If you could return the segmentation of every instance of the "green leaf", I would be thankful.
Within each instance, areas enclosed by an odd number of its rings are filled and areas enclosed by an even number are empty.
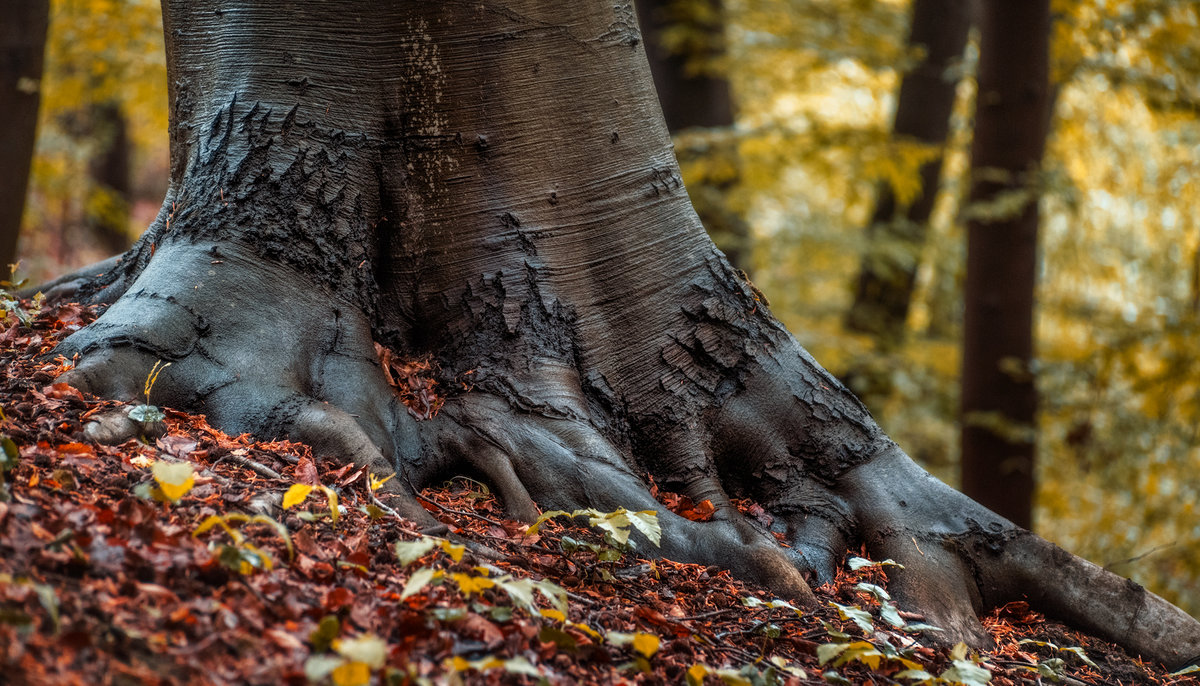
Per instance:
[[[1183,676],[1189,674],[1196,673],[1200,673],[1200,665],[1192,665],[1175,672],[1173,672],[1168,676]]]
[[[0,470],[7,472],[12,470],[18,465],[19,459],[19,449],[13,440],[7,436],[0,436]]]
[[[897,673],[893,675],[893,679],[902,679],[918,681],[931,681],[935,679],[934,675],[919,669],[909,669]]]
[[[134,421],[144,425],[165,421],[166,416],[158,407],[152,405],[144,404],[130,409],[127,416]]]
[[[992,676],[990,672],[972,662],[964,660],[954,660],[951,667],[941,673],[938,678],[943,681],[964,686],[982,686],[990,682]]]
[[[900,628],[906,626],[906,621],[900,616],[896,605],[890,602],[882,602],[880,609],[880,617],[894,628]]]
[[[440,544],[440,540],[430,537],[422,537],[412,541],[397,541],[395,544],[395,549],[398,560],[402,566],[406,566],[419,559],[432,550]]]
[[[818,666],[822,666],[838,657],[844,651],[850,647],[850,643],[832,643],[819,645],[817,648]]]
[[[318,683],[323,681],[331,675],[334,671],[345,663],[345,659],[340,657],[329,655],[313,655],[306,660],[304,666],[304,671],[305,675],[311,683]]]
[[[661,537],[661,527],[658,520],[657,512],[653,510],[645,510],[641,511],[628,513],[629,521],[656,547],[660,545]]]
[[[524,657],[518,656],[504,661],[503,668],[506,672],[513,674],[518,674],[538,678],[542,676],[541,672]]]
[[[433,580],[435,576],[440,575],[440,571],[427,567],[423,567],[415,570],[406,583],[400,596],[400,600],[404,600],[420,591]]]
[[[319,622],[317,628],[312,631],[309,636],[309,640],[313,647],[314,652],[323,652],[329,649],[334,641],[340,635],[340,623],[337,617],[333,615],[325,615]]]
[[[162,459],[154,463],[152,467],[152,474],[164,496],[172,503],[176,503],[194,486],[194,467],[188,462],[167,462]]]
[[[355,638],[335,640],[332,644],[334,651],[346,658],[367,664],[371,669],[381,669],[386,662],[387,650],[387,644],[380,638],[372,634],[363,634]]]
[[[830,602],[829,605],[838,609],[840,619],[853,621],[865,634],[870,635],[875,631],[873,620],[869,612],[857,607],[841,605],[835,602]]]

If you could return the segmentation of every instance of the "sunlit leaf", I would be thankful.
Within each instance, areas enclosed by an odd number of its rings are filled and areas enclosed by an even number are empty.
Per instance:
[[[329,655],[312,655],[305,661],[304,668],[305,675],[309,681],[315,683],[323,681],[331,675],[333,671],[345,663],[345,659],[337,656]]]
[[[628,513],[629,520],[633,526],[639,530],[654,546],[660,546],[662,529],[658,519],[657,512],[653,510],[644,510],[642,511]]]
[[[349,660],[344,662],[332,670],[330,677],[335,686],[367,686],[371,680],[371,669],[367,664],[357,661]]]
[[[402,566],[406,566],[420,558],[436,547],[441,543],[438,539],[430,537],[423,537],[412,541],[397,541],[395,544],[395,549],[398,560]]]
[[[414,571],[403,588],[400,596],[400,600],[404,600],[413,595],[419,592],[435,578],[442,573],[438,570],[427,567],[423,567]]]
[[[194,469],[191,463],[183,462],[168,462],[164,460],[157,460],[152,467],[152,474],[164,496],[173,503],[177,503],[194,485]]]
[[[660,639],[657,635],[639,632],[635,634],[632,640],[632,648],[637,652],[647,658],[651,657],[658,651],[660,644]]]
[[[442,550],[449,555],[454,562],[460,562],[465,551],[465,546],[460,544],[454,544],[444,540],[440,540],[439,542]]]
[[[297,483],[290,486],[285,493],[282,502],[282,508],[286,510],[304,501],[312,491],[314,487],[310,485]]]
[[[491,579],[485,576],[474,576],[463,573],[452,573],[451,577],[457,584],[461,592],[468,597],[474,594],[478,594],[487,589],[496,586],[495,582]]]
[[[387,644],[380,638],[372,634],[363,634],[354,638],[334,640],[332,644],[333,650],[346,658],[363,663],[373,669],[379,669],[385,664],[387,653]]]

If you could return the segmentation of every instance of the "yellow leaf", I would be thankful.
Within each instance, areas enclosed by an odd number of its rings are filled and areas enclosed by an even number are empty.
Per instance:
[[[190,463],[182,462],[173,463],[159,460],[152,466],[152,473],[164,496],[172,502],[176,502],[194,486],[194,469]]]
[[[333,670],[331,674],[331,679],[336,686],[365,686],[370,683],[370,669],[368,665],[362,662],[354,661],[348,661]]]
[[[454,573],[451,575],[459,587],[461,592],[468,596],[480,593],[484,590],[495,586],[495,581],[483,576],[473,576],[463,573]]]
[[[289,487],[283,498],[282,505],[283,509],[287,509],[304,501],[313,489],[311,485],[297,483]]]
[[[470,662],[460,656],[456,656],[448,660],[448,666],[452,669],[457,672],[465,671],[471,668]]]
[[[704,678],[709,674],[709,670],[704,664],[697,663],[687,670],[686,675],[687,682],[689,686],[700,686],[703,682]]]
[[[371,491],[376,491],[378,490],[391,479],[395,476],[395,472],[381,479],[373,473],[369,474],[369,483]]]
[[[632,644],[633,649],[647,658],[651,657],[658,651],[660,644],[660,640],[657,635],[645,633],[636,633],[633,639]]]
[[[544,617],[558,621],[565,621],[566,618],[563,612],[555,609],[540,609],[539,613]]]
[[[338,521],[339,517],[338,496],[336,492],[329,488],[323,485],[317,486],[326,495],[332,524],[336,525]]]
[[[465,546],[453,544],[448,541],[443,540],[440,545],[443,551],[447,553],[455,562],[460,562],[465,551]]]

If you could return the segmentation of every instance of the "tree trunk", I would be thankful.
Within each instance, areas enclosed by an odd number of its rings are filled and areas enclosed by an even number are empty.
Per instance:
[[[58,353],[82,355],[67,381],[112,397],[137,397],[155,360],[173,361],[155,384],[155,402],[200,409],[220,428],[313,441],[315,450],[402,473],[390,495],[405,515],[435,527],[408,489],[465,469],[492,483],[514,517],[532,519],[539,508],[663,509],[648,492],[646,476],[717,508],[716,521],[699,523],[663,511],[662,556],[724,567],[799,602],[813,602],[806,579],[830,580],[851,544],[906,564],[891,584],[901,602],[944,626],[947,640],[988,641],[975,612],[1038,590],[1038,606],[1174,665],[1200,653],[1200,624],[1166,603],[1014,526],[926,475],[883,435],[860,403],[801,348],[706,237],[684,191],[659,112],[632,6],[611,2],[397,3],[288,2],[172,0],[164,12],[172,96],[172,183],[160,217],[120,266],[89,284],[93,299],[115,302],[97,321],[62,343]],[[375,340],[403,355],[428,357],[446,402],[438,416],[418,423],[387,384],[376,356]],[[731,496],[755,497],[776,518],[772,532],[738,514]],[[1073,579],[1086,572],[1100,603],[1079,603]]]
[[[43,55],[49,16],[49,0],[13,0],[4,11],[5,19],[0,24],[0,91],[3,95],[3,104],[0,108],[0,270],[8,277],[7,265],[15,261],[17,246],[36,134],[37,114],[40,100],[39,91],[43,65]]]
[[[722,0],[703,0],[700,4],[675,0],[639,0],[636,4],[650,69],[668,129],[674,136],[693,128],[726,129],[727,135],[707,138],[702,148],[686,145],[675,148],[679,164],[688,177],[688,192],[695,210],[707,232],[735,267],[749,271],[750,228],[738,212],[730,206],[729,196],[742,180],[737,138],[732,133],[734,114],[732,90],[728,79],[709,70],[696,70],[696,63],[704,64],[720,58],[724,52],[725,15]],[[685,29],[695,45],[683,52],[670,50],[664,43],[664,33],[672,27]],[[708,162],[698,166],[695,161]]]
[[[125,116],[116,102],[95,104],[84,116],[88,123],[88,134],[96,147],[88,168],[91,185],[85,215],[85,225],[108,254],[123,252],[129,248],[131,242],[128,235],[129,215],[132,199],[130,168],[130,147]]]
[[[1050,12],[1048,0],[1015,3],[1004,0],[987,0],[983,6],[977,103],[972,151],[965,300],[962,388],[962,480],[964,493],[1024,527],[1031,526],[1034,481],[1036,390],[1031,365],[1033,353],[1033,304],[1037,264],[1039,173],[1048,128],[1051,93],[1048,68],[1049,56]]]
[[[939,154],[919,167],[920,191],[912,202],[898,205],[892,186],[887,183],[880,184],[867,235],[869,246],[862,260],[854,301],[845,319],[849,330],[874,336],[882,350],[891,350],[902,342],[924,241],[939,186],[943,156]],[[972,20],[974,0],[914,0],[911,12],[909,47],[923,50],[921,62],[902,77],[893,127],[893,138],[901,140],[908,139],[930,145],[945,146],[959,79],[950,75],[962,58]]]

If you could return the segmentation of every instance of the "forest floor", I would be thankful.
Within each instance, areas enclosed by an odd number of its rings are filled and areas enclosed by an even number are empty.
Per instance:
[[[0,473],[5,483],[0,492],[0,682],[8,684],[298,684],[436,683],[983,684],[1196,684],[1196,674],[1171,676],[1107,643],[1068,630],[1016,602],[984,618],[997,647],[979,654],[959,647],[926,647],[919,617],[896,611],[885,595],[887,566],[853,558],[835,583],[817,589],[820,608],[798,609],[715,568],[642,558],[622,542],[632,527],[652,528],[654,517],[594,512],[592,529],[584,518],[554,517],[530,535],[524,525],[505,520],[501,503],[481,484],[461,478],[422,493],[424,503],[452,532],[446,539],[426,537],[388,510],[372,476],[355,467],[316,459],[304,445],[226,436],[197,416],[164,409],[166,434],[110,446],[94,444],[82,432],[87,419],[123,405],[86,396],[54,380],[69,361],[44,359],[56,341],[96,317],[88,307],[48,307],[23,323],[11,312],[0,326]],[[707,506],[662,492],[663,505],[698,520],[709,515]],[[762,509],[747,501],[745,512],[765,519]]]

